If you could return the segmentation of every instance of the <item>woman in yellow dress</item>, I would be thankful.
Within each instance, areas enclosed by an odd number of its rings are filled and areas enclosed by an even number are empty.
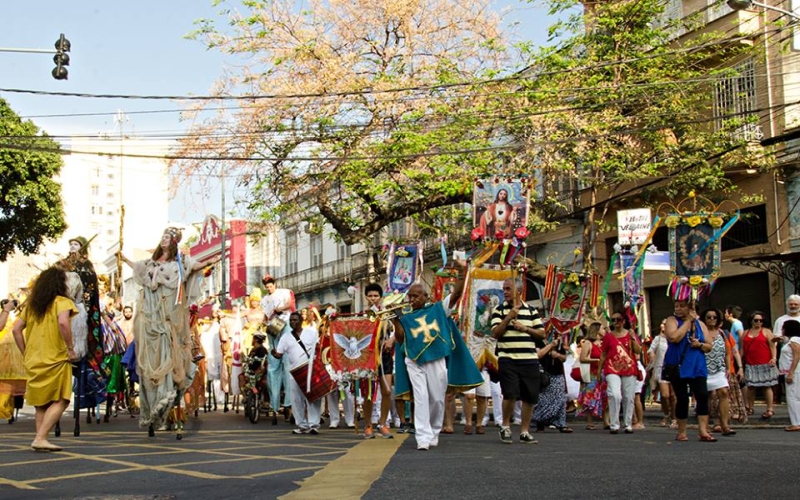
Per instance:
[[[50,432],[68,406],[72,392],[72,371],[71,362],[78,359],[74,349],[71,327],[71,317],[78,312],[73,302],[68,296],[65,271],[53,267],[43,271],[37,279],[18,319],[13,328],[14,339],[23,356],[24,364],[28,374],[26,397],[27,403],[35,407],[36,435],[30,447],[36,451],[60,451],[61,447],[52,444],[47,439]]]

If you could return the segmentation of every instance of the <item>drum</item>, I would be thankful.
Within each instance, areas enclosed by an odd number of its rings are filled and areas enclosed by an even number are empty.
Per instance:
[[[273,337],[276,337],[281,334],[286,324],[286,322],[277,316],[270,320],[267,324],[267,333]]]
[[[337,389],[337,383],[331,378],[330,374],[322,362],[321,357],[317,356],[314,359],[311,381],[311,390],[306,392],[308,372],[308,362],[291,370],[291,374],[310,403],[323,397]]]

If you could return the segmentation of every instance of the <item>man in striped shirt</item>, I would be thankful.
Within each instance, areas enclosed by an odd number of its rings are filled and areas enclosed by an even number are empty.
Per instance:
[[[537,443],[528,430],[534,407],[538,400],[540,382],[539,365],[535,339],[545,339],[544,327],[537,311],[522,300],[522,282],[520,278],[509,278],[504,281],[503,286],[504,302],[493,312],[491,320],[492,336],[497,339],[496,353],[499,360],[499,374],[503,400],[503,422],[500,432],[501,441],[508,444],[513,443],[510,426],[510,421],[516,400],[522,400],[522,419],[519,440],[523,443]]]

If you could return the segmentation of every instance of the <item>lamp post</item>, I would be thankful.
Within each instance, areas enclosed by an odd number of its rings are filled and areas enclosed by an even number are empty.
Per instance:
[[[800,21],[800,15],[788,10],[751,0],[728,0],[727,5],[732,9],[737,11],[742,10],[747,10],[753,7],[759,7],[777,12],[778,12],[791,18],[792,23]]]

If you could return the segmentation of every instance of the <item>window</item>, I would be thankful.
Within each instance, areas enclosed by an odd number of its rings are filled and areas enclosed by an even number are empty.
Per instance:
[[[707,22],[710,23],[728,14],[733,12],[733,9],[729,6],[725,0],[706,0],[707,10]]]
[[[407,219],[397,221],[393,222],[389,225],[389,235],[390,239],[399,240],[405,240],[408,236],[408,228]]]
[[[98,196],[99,194],[99,186],[97,185],[92,185],[91,188],[91,195],[94,196]]]
[[[731,120],[746,120],[757,121],[757,115],[755,111],[757,107],[755,65],[753,59],[749,59],[734,67],[735,74],[718,81],[715,87],[714,112],[717,130],[721,129]],[[760,125],[756,123],[744,123],[733,133],[736,137],[750,141],[760,140],[763,136]]]
[[[286,272],[287,275],[293,274],[297,272],[297,230],[293,230],[286,233],[286,246],[285,250]]]
[[[321,235],[312,235],[310,240],[311,262],[311,267],[313,268],[322,267],[322,250],[323,244]]]
[[[352,248],[350,245],[346,245],[344,242],[340,242],[337,246],[337,260],[343,260],[351,257],[352,253]]]

